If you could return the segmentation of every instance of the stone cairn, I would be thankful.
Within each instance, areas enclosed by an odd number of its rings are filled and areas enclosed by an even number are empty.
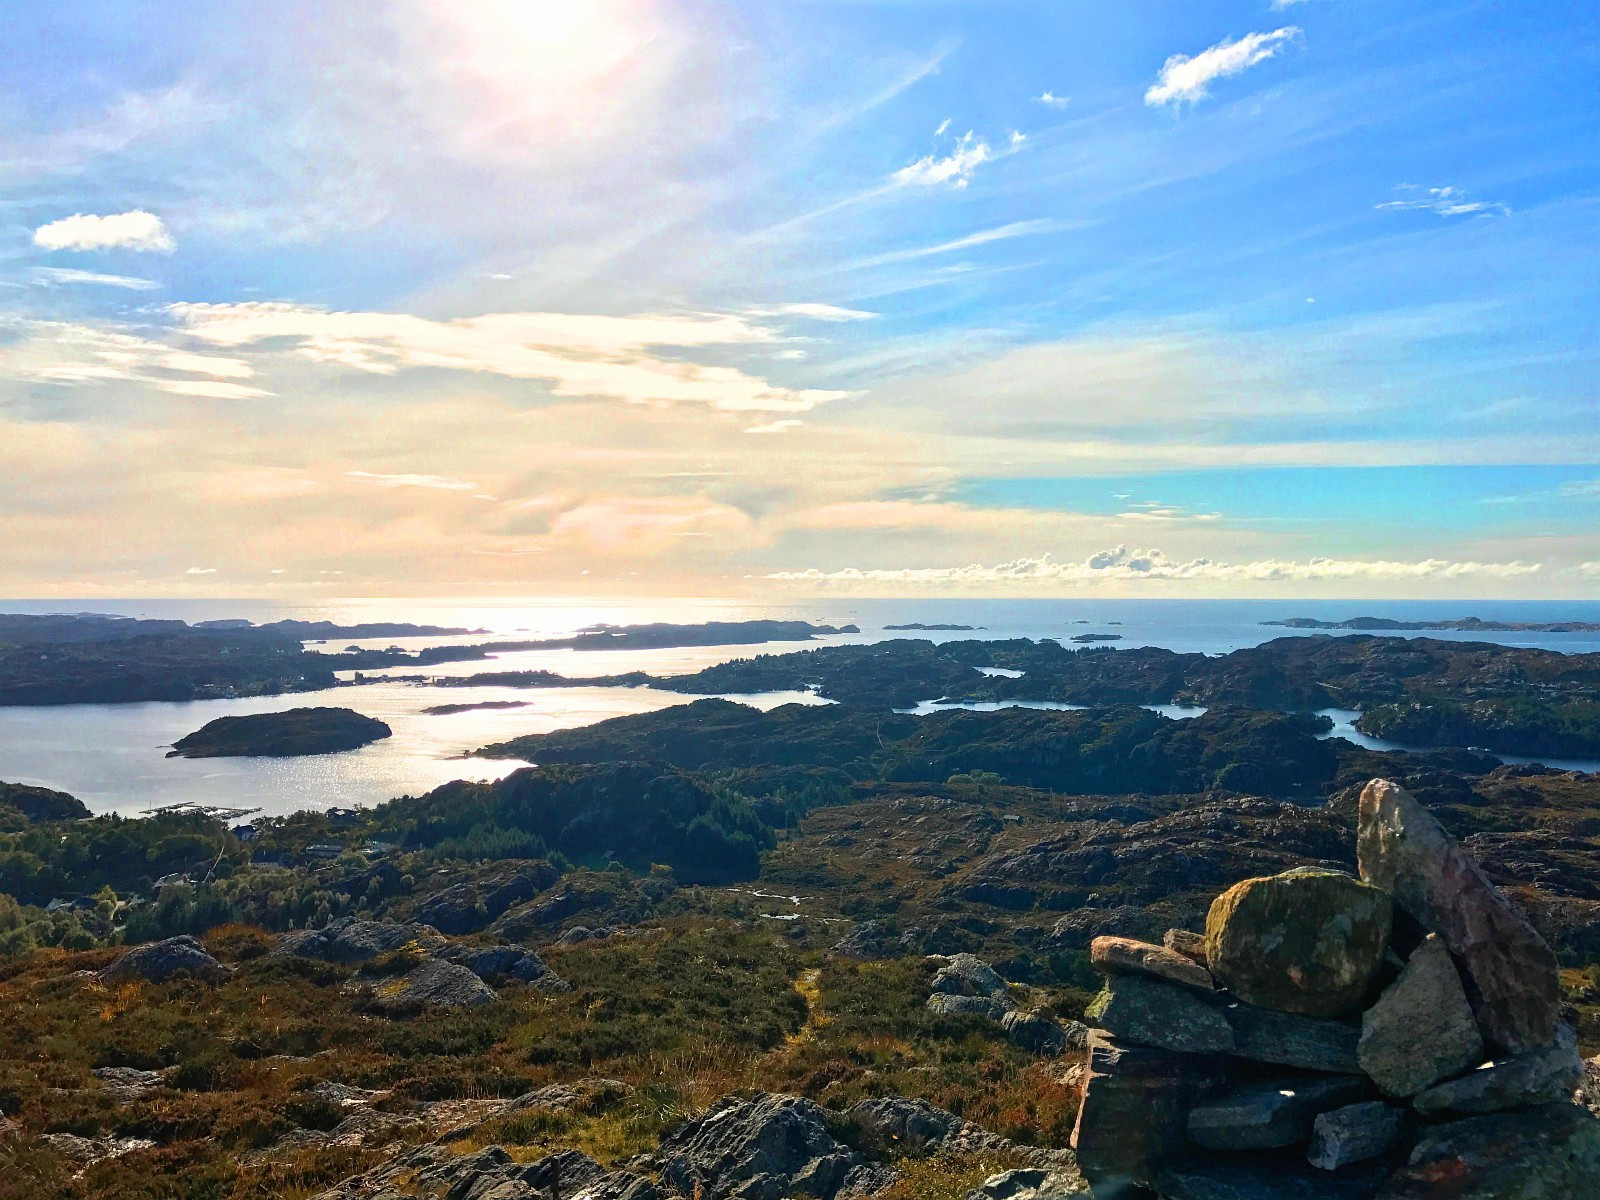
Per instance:
[[[1573,1029],[1563,1021],[1556,958],[1538,933],[1416,800],[1392,781],[1373,780],[1360,796],[1358,844],[1359,877],[1315,867],[1239,882],[1210,907],[1204,935],[1172,929],[1161,946],[1118,937],[1096,938],[1090,956],[1107,981],[1087,1015],[1093,1025],[1073,1146],[1097,1198],[1155,1194],[1173,1200],[1253,1200],[1270,1197],[1408,1200],[1518,1200],[1600,1198],[1600,1121],[1571,1100],[1583,1070]]]

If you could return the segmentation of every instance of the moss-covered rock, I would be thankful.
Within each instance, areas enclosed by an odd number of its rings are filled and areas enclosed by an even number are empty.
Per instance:
[[[1354,1009],[1370,991],[1389,945],[1393,908],[1388,893],[1334,870],[1300,869],[1276,876],[1244,880],[1221,894],[1211,906],[1206,925],[1206,956],[1216,979],[1243,1000],[1266,1008],[1315,1017],[1337,1017]]]

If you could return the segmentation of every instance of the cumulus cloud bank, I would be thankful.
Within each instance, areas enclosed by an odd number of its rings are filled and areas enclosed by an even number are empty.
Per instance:
[[[1300,561],[1273,559],[1231,564],[1206,558],[1176,560],[1156,549],[1140,550],[1120,545],[1075,561],[1063,561],[1046,554],[993,565],[974,564],[935,568],[897,568],[779,571],[763,576],[770,580],[843,588],[859,584],[883,584],[956,589],[1010,585],[1035,586],[1133,580],[1230,581],[1269,582],[1333,580],[1442,580],[1468,577],[1511,578],[1538,574],[1541,564],[1517,562],[1497,563],[1432,559],[1413,562],[1404,561],[1315,558]]]
[[[275,301],[224,304],[178,304],[171,309],[185,332],[212,345],[240,348],[266,343],[287,346],[315,362],[387,376],[409,368],[437,368],[547,381],[557,396],[611,398],[639,404],[701,403],[725,411],[801,412],[850,394],[843,391],[787,388],[729,366],[711,366],[653,354],[656,349],[683,350],[776,342],[781,335],[744,317],[714,314],[609,316],[537,312],[511,312],[440,321],[403,313],[335,311]]]
[[[134,210],[118,214],[100,215],[79,213],[44,225],[35,230],[33,240],[35,245],[47,250],[89,251],[116,248],[138,251],[172,252],[177,247],[175,242],[159,217],[145,210]]]
[[[1194,56],[1179,54],[1169,57],[1163,65],[1156,81],[1145,93],[1145,103],[1154,107],[1171,104],[1192,103],[1209,96],[1209,86],[1214,80],[1232,76],[1275,56],[1283,45],[1297,38],[1302,31],[1295,25],[1268,32],[1251,33],[1236,40],[1224,40]]]

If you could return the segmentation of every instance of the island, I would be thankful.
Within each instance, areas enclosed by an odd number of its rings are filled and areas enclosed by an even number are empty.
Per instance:
[[[1082,644],[1121,641],[1123,635],[1119,634],[1091,633],[1077,634],[1070,638],[1072,642]]]
[[[885,631],[895,632],[904,631],[921,631],[925,632],[940,631],[972,631],[978,628],[970,625],[938,623],[906,623],[904,624],[890,624],[883,627]]]
[[[763,620],[627,626],[597,625],[565,637],[407,648],[355,649],[332,653],[305,649],[306,639],[453,636],[474,631],[438,626],[387,624],[338,625],[325,622],[282,621],[260,626],[245,620],[214,620],[192,625],[176,620],[141,619],[100,614],[0,615],[0,706],[178,701],[272,695],[360,685],[369,681],[337,674],[388,668],[488,660],[505,653],[548,650],[619,650],[793,642],[861,632],[856,625],[834,626],[797,621]]]
[[[294,709],[282,712],[217,718],[174,744],[167,757],[202,758],[229,757],[295,757],[352,750],[392,736],[392,729],[384,722],[344,708],[318,707]]]
[[[473,703],[447,703],[424,708],[422,711],[424,715],[452,715],[471,711],[512,709],[530,706],[531,701],[484,701]]]
[[[1543,633],[1600,632],[1600,622],[1568,621],[1544,622],[1510,622],[1469,617],[1455,620],[1408,621],[1366,616],[1335,622],[1305,617],[1260,622],[1266,626],[1320,630],[1505,632],[1539,632]]]

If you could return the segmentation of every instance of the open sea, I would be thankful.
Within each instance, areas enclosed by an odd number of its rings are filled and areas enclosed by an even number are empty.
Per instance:
[[[1600,621],[1600,602],[1098,600],[815,600],[787,605],[671,599],[647,602],[371,600],[299,606],[247,601],[2,601],[0,613],[98,612],[193,621],[224,618],[407,622],[487,631],[459,638],[380,639],[357,644],[377,647],[562,637],[594,624],[684,623],[772,618],[861,627],[861,633],[796,643],[641,650],[511,652],[489,660],[365,672],[380,683],[290,695],[195,702],[0,708],[0,780],[43,785],[75,794],[95,811],[134,815],[179,802],[259,809],[270,816],[303,809],[371,805],[397,796],[420,794],[450,780],[499,778],[525,763],[465,757],[487,743],[690,702],[696,697],[644,688],[511,689],[438,687],[381,679],[393,675],[469,675],[487,671],[539,669],[586,677],[639,670],[662,676],[687,673],[730,659],[889,638],[1065,638],[1088,632],[1121,634],[1116,648],[1155,645],[1178,651],[1220,654],[1298,632],[1260,622],[1301,616],[1336,621],[1364,615],[1409,620]],[[294,759],[167,759],[168,746],[216,717],[318,705],[349,707],[389,723],[395,736],[355,751]],[[1418,636],[1541,647],[1567,652],[1600,652],[1600,634],[1467,634],[1434,630]],[[524,701],[525,707],[428,716],[430,706],[498,700]],[[823,703],[805,692],[727,697],[764,708],[792,702]],[[911,622],[966,624],[973,632],[886,632],[884,626]],[[1335,734],[1378,748],[1396,748],[1351,730],[1355,714],[1339,712]],[[1550,762],[1551,766],[1600,771],[1600,762]],[[1180,718],[1196,710],[1162,710]]]

